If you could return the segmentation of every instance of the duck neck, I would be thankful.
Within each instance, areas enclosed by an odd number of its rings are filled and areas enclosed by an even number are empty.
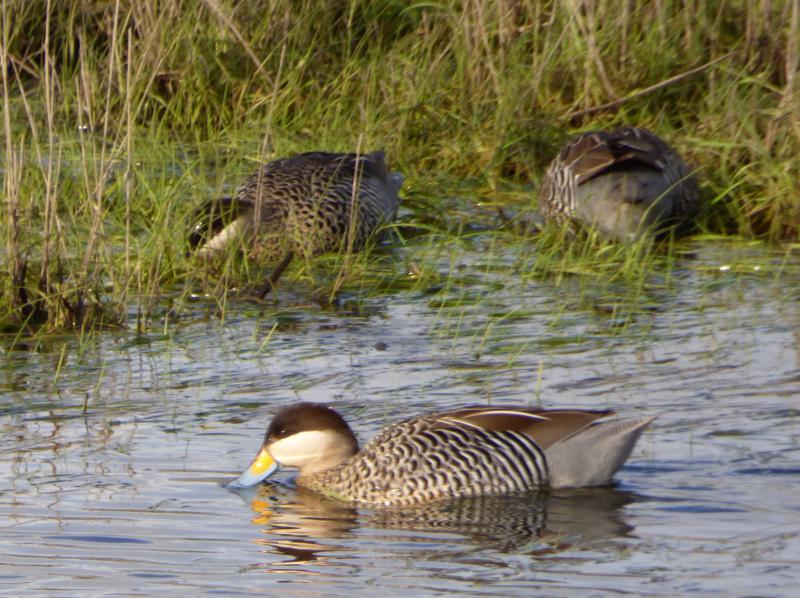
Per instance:
[[[299,470],[298,480],[331,472],[341,469],[344,464],[353,454],[351,446],[343,444],[334,450],[327,450],[323,456],[320,456],[302,466]]]
[[[350,470],[350,460],[348,459],[330,467],[322,469],[322,468],[309,471],[305,468],[300,471],[296,479],[296,485],[303,487],[328,495],[341,499],[348,499],[350,494],[351,471]]]

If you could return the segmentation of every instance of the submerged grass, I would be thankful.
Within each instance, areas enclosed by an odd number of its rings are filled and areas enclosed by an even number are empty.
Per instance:
[[[396,1],[229,0],[0,0],[3,103],[3,195],[0,326],[8,332],[113,326],[124,322],[134,304],[138,330],[152,326],[155,307],[166,293],[179,305],[199,290],[213,296],[223,312],[231,289],[262,280],[262,269],[232,257],[220,272],[201,267],[186,254],[191,210],[210,197],[229,191],[262,161],[297,151],[386,147],[391,167],[405,173],[406,215],[397,232],[411,242],[402,255],[328,256],[313,264],[297,264],[286,276],[304,282],[330,302],[337,293],[421,292],[449,304],[472,294],[457,248],[476,245],[483,253],[469,274],[492,284],[493,267],[518,276],[521,285],[545,277],[557,283],[576,274],[640,290],[654,276],[668,276],[675,252],[648,244],[610,245],[590,236],[568,242],[550,229],[536,238],[509,230],[496,208],[531,209],[536,181],[560,145],[574,131],[632,123],[655,129],[699,167],[707,202],[700,223],[701,232],[772,241],[800,241],[800,200],[795,187],[800,174],[800,104],[797,73],[800,66],[800,7],[791,0],[697,2],[693,0],[609,3],[574,0],[510,0],[412,4]]]

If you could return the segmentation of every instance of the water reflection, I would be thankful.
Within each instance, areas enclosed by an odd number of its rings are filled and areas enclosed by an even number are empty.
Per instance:
[[[187,316],[167,335],[104,334],[26,353],[10,350],[15,340],[0,341],[0,449],[0,594],[75,595],[107,593],[109,586],[124,594],[214,593],[247,594],[277,590],[290,595],[382,595],[610,595],[755,594],[794,595],[798,579],[798,389],[800,365],[800,259],[712,243],[697,248],[699,257],[676,264],[670,279],[636,293],[576,275],[559,282],[518,280],[525,264],[504,273],[493,266],[507,264],[514,248],[499,245],[496,254],[442,250],[442,291],[387,291],[387,297],[365,297],[366,311],[298,305],[309,293],[279,295],[276,308],[238,304],[229,308],[224,321]],[[470,500],[413,510],[355,509],[291,487],[271,486],[238,501],[214,483],[246,463],[273,412],[295,399],[333,403],[353,416],[362,441],[407,415],[477,403],[616,408],[621,413],[660,414],[657,423],[617,478],[648,497],[607,489],[534,496]]]
[[[241,495],[256,515],[251,520],[268,538],[259,541],[283,555],[288,555],[296,562],[320,561],[322,551],[329,554],[342,549],[340,543],[324,541],[368,536],[380,545],[411,539],[424,551],[426,543],[430,545],[456,541],[469,551],[489,550],[540,555],[553,554],[569,549],[597,549],[621,538],[630,537],[633,528],[624,518],[624,507],[639,498],[636,494],[611,488],[565,490],[549,493],[494,497],[476,497],[400,509],[366,509],[331,500],[311,491],[279,485],[265,485],[258,491]],[[397,538],[398,529],[405,537]]]

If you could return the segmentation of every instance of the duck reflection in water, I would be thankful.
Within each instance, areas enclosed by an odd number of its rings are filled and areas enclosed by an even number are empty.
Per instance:
[[[428,542],[433,552],[441,550],[443,541],[451,541],[454,534],[468,551],[487,549],[541,555],[553,554],[568,550],[596,550],[620,538],[628,537],[633,529],[624,519],[623,508],[637,499],[636,494],[609,487],[552,491],[506,496],[480,496],[400,508],[374,508],[356,507],[299,487],[293,488],[284,484],[267,484],[256,490],[238,491],[256,515],[252,520],[268,536],[258,542],[270,545],[275,551],[291,557],[296,562],[327,560],[329,553],[349,550],[340,543],[319,541],[353,539],[358,531],[368,530],[372,542],[393,542],[403,539],[395,535],[376,535],[375,531],[396,530],[413,533],[415,545],[423,552]]]

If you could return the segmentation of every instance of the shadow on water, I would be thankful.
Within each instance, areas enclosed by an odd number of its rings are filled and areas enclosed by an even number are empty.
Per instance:
[[[282,485],[266,485],[257,491],[237,491],[254,514],[251,521],[265,535],[256,542],[275,552],[290,557],[294,563],[327,561],[333,553],[346,549],[330,540],[369,539],[376,547],[385,545],[404,546],[405,557],[435,559],[437,551],[449,560],[457,553],[512,552],[537,556],[552,555],[568,550],[575,552],[611,547],[613,541],[631,536],[634,528],[625,520],[624,508],[638,499],[636,493],[610,488],[581,489],[513,496],[484,496],[403,508],[364,508],[332,500],[302,488],[293,489]]]

